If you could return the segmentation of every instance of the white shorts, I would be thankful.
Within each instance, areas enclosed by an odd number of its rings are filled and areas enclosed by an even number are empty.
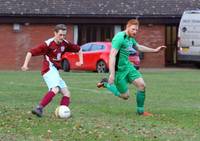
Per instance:
[[[60,89],[67,87],[67,86],[63,79],[60,77],[59,72],[54,66],[50,66],[50,70],[43,75],[43,78],[47,85],[49,90],[51,90],[53,88],[58,86]]]

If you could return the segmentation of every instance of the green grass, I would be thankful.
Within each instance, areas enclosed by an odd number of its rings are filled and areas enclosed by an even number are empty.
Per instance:
[[[54,116],[54,111],[58,105],[61,95],[57,95],[54,99],[45,109],[44,117],[40,118],[33,116],[30,112],[37,104],[47,90],[47,88],[42,79],[39,72],[0,72],[0,141],[86,141],[92,141],[96,140],[101,141],[199,141],[200,137],[200,74],[199,70],[143,70],[142,72],[147,86],[146,91],[147,91],[146,104],[146,110],[154,113],[154,117],[140,117],[135,114],[135,87],[130,85],[130,90],[131,96],[129,100],[125,101],[114,96],[104,89],[97,89],[95,85],[103,76],[109,74],[81,73],[76,72],[70,73],[61,73],[62,77],[67,83],[72,95],[72,102],[70,106],[72,113],[72,118],[67,120],[59,119]]]

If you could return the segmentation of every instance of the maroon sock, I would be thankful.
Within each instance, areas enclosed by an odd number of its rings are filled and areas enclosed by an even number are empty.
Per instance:
[[[70,102],[70,97],[64,96],[63,96],[60,102],[60,106],[61,105],[69,106]]]
[[[40,101],[40,105],[44,108],[49,102],[50,104],[50,102],[53,98],[55,95],[56,94],[52,91],[48,91],[50,92],[46,93],[42,100]]]

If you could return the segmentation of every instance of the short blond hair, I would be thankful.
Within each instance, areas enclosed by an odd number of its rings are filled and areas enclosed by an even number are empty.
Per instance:
[[[126,25],[126,27],[130,27],[132,25],[138,25],[139,27],[139,21],[136,19],[132,19],[128,21]]]

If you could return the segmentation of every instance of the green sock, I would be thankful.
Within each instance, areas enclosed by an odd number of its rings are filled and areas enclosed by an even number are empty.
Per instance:
[[[145,91],[137,91],[136,95],[137,109],[137,113],[143,113],[144,111],[144,107],[145,95]]]
[[[104,82],[104,86],[116,96],[120,96],[120,93],[114,84],[110,84],[106,82]]]

